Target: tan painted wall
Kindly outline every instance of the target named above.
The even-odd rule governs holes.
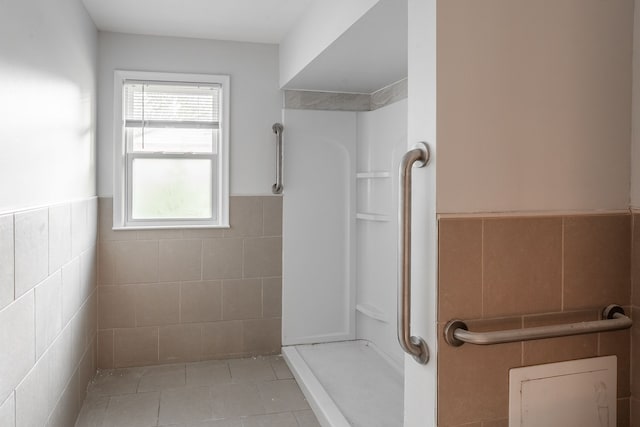
[[[540,1],[484,0],[448,0],[438,2],[438,169],[437,208],[439,213],[616,209],[625,209],[629,206],[631,102],[631,79],[633,12],[633,0],[602,1],[598,0],[546,0]]]

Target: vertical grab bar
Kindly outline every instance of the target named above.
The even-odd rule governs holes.
[[[273,132],[276,134],[276,183],[272,185],[272,194],[281,194],[283,190],[282,175],[282,159],[283,155],[282,144],[282,139],[283,125],[279,123],[275,123],[272,127]]]
[[[429,352],[426,342],[421,337],[411,336],[410,326],[411,314],[411,231],[412,187],[412,166],[423,167],[428,163],[430,155],[428,145],[421,141],[417,147],[407,152],[402,158],[399,171],[399,196],[398,219],[399,230],[398,241],[399,275],[398,286],[398,338],[400,345],[405,352],[413,356],[418,363],[425,364],[429,361]]]

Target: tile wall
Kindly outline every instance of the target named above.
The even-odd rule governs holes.
[[[632,345],[631,352],[631,425],[634,427],[640,427],[640,325],[636,321],[631,331],[632,337],[631,341]],[[632,291],[632,298],[631,302],[633,318],[640,319],[640,211],[634,211],[632,216],[633,220],[632,229],[632,254],[631,269]]]
[[[282,198],[278,196],[232,196],[230,200],[231,227],[227,229],[192,229],[125,231],[112,231],[112,198],[99,198],[98,335],[98,368],[115,368],[279,353],[281,344]]]
[[[616,302],[630,312],[631,293],[631,216],[626,214],[535,217],[455,218],[449,217],[439,219],[439,312],[438,317],[440,334],[448,321],[455,318],[465,320],[471,330],[496,330],[595,320],[606,305]],[[508,376],[510,368],[606,355],[618,355],[618,426],[629,426],[631,331],[623,331],[489,346],[475,346],[468,344],[455,348],[440,339],[438,361],[438,426],[443,427],[463,426],[484,427],[508,426]],[[640,387],[640,381],[636,381],[634,389]]]
[[[67,427],[72,426],[85,398],[87,386],[96,369],[96,313],[97,309],[96,266],[97,198],[0,215],[0,340],[2,347],[0,354],[0,427],[31,427],[38,426]]]

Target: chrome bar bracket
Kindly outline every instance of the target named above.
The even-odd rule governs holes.
[[[604,319],[608,319],[610,320],[616,318],[616,314],[620,314],[624,316],[625,314],[624,310],[621,306],[613,304],[611,304],[604,308],[602,312],[602,318]]]
[[[400,165],[398,223],[399,227],[398,244],[399,277],[398,284],[398,340],[403,350],[412,356],[419,364],[426,364],[429,360],[429,350],[425,341],[420,337],[411,335],[410,325],[411,317],[411,229],[412,207],[412,167],[424,167],[428,163],[430,156],[428,145],[421,141],[415,148],[407,152],[403,157]]]
[[[609,305],[602,312],[602,320],[545,326],[487,332],[475,332],[469,331],[466,323],[460,320],[450,320],[444,328],[444,339],[451,346],[458,347],[466,343],[481,345],[487,345],[535,340],[587,334],[620,330],[630,328],[633,324],[632,319],[626,316],[623,308],[617,305]]]
[[[460,340],[455,337],[455,331],[460,330],[468,331],[468,327],[466,323],[460,320],[455,320],[447,323],[444,330],[445,341],[451,346],[458,347],[464,344],[464,341]]]
[[[283,145],[282,141],[283,125],[279,123],[275,123],[272,127],[273,132],[276,134],[276,183],[272,185],[272,194],[281,194],[283,190],[282,173]]]

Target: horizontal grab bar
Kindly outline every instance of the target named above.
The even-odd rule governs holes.
[[[445,340],[449,345],[457,347],[465,343],[480,345],[486,345],[534,340],[569,336],[626,329],[632,327],[632,319],[626,316],[623,308],[617,305],[609,305],[603,311],[603,320],[527,328],[487,332],[475,332],[469,331],[466,323],[460,320],[452,320],[447,323],[444,330]]]

